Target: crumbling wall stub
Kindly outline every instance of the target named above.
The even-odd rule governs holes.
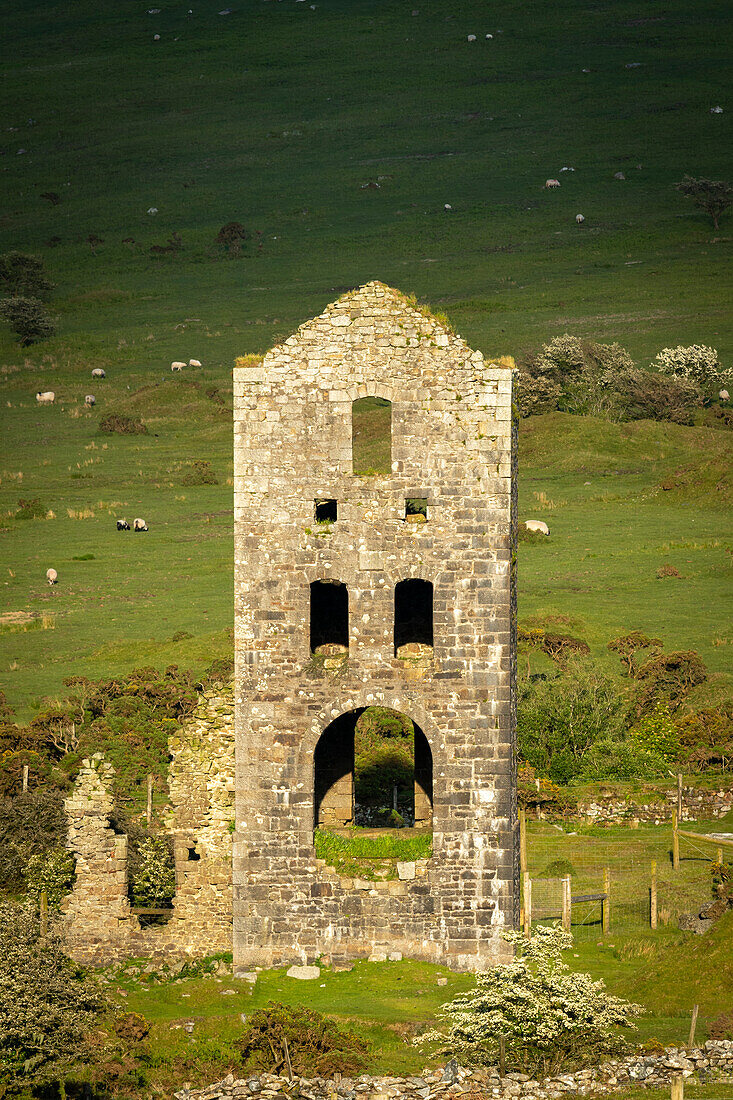
[[[371,283],[339,299],[256,364],[235,370],[235,635],[237,736],[237,826],[234,855],[234,954],[237,967],[304,961],[323,955],[369,956],[380,945],[459,968],[478,968],[505,953],[498,931],[516,922],[518,889],[515,777],[515,649],[512,550],[516,507],[511,366],[492,363],[381,283]],[[360,889],[318,865],[313,847],[314,757],[322,733],[339,716],[372,704],[390,707],[415,720],[426,734],[432,756],[434,857],[414,880]],[[349,586],[349,655],[336,674],[313,675],[309,639],[311,582],[331,579]],[[391,475],[359,476],[352,472],[351,402],[369,395],[392,401]],[[394,652],[394,586],[413,577],[433,584],[433,648],[419,667]],[[337,500],[337,520],[326,530],[313,529],[313,499]],[[405,499],[428,499],[428,522],[405,523]]]
[[[165,829],[173,836],[176,868],[176,893],[170,918],[165,925],[143,928],[131,910],[128,893],[127,836],[117,836],[108,825],[113,811],[114,768],[99,755],[84,761],[70,797],[65,802],[68,824],[67,845],[76,855],[76,882],[63,907],[67,941],[72,955],[81,962],[108,963],[136,955],[161,959],[194,956],[199,957],[231,949],[232,921],[232,837],[234,813],[234,719],[231,685],[220,684],[200,695],[197,709],[169,739],[171,762],[169,772],[170,801],[164,816]]]

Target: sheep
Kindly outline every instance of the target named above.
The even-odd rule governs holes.
[[[721,402],[727,402],[730,400],[729,391],[724,388],[719,391],[718,396]]]
[[[133,532],[147,532],[148,528],[147,524],[145,520],[141,518],[135,518],[133,522]]]
[[[202,366],[201,362],[195,359],[190,359],[188,365],[192,368],[199,368]]]
[[[580,213],[576,215],[575,220],[578,225],[581,225],[585,220],[585,219],[584,215]]]
[[[47,580],[50,586],[57,584],[58,578],[57,571],[53,568],[49,568],[46,573]]]
[[[124,518],[116,520],[116,526],[118,531],[129,531],[130,527],[129,523]]]
[[[91,376],[94,378],[104,379],[106,377],[106,373],[104,369],[100,368],[94,368],[91,373]]]
[[[174,371],[179,371],[183,370],[186,366],[185,362],[175,361],[171,363],[171,371],[176,372]]]
[[[545,181],[544,188],[547,189],[552,189],[561,187],[559,180],[552,178],[550,178]]]
[[[52,404],[55,400],[55,393],[52,391],[48,391],[42,392],[40,391],[36,393],[36,400],[38,404]]]
[[[96,403],[96,399],[94,395],[90,394],[86,394],[84,400],[85,405],[89,407],[93,407]]]
[[[614,174],[613,178],[617,180],[622,180],[622,182],[626,178],[624,173],[620,171],[619,171],[615,173]]]
[[[529,520],[524,522],[524,526],[528,531],[535,532],[539,532],[547,536],[549,536],[550,531],[548,526],[544,521],[534,520]]]

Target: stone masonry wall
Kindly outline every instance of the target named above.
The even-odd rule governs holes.
[[[235,592],[237,808],[234,860],[234,953],[237,968],[309,961],[320,955],[358,957],[385,950],[465,968],[479,968],[504,953],[499,929],[515,924],[517,912],[517,859],[514,720],[514,570],[512,566],[516,437],[512,429],[511,367],[491,363],[387,286],[372,283],[344,296],[266,356],[261,365],[240,365],[235,372]],[[432,752],[434,853],[423,875],[381,889],[357,890],[316,863],[314,848],[314,754],[321,735],[337,716],[377,704],[403,712],[420,725]],[[350,651],[338,675],[312,676],[309,631],[310,583],[330,579],[348,585]],[[398,581],[415,577],[433,583],[433,656],[419,667],[393,655],[394,590]],[[392,474],[361,477],[352,473],[351,402],[367,395],[392,401]],[[327,531],[314,525],[314,500],[336,499],[339,516]],[[428,522],[405,523],[405,499],[428,498]]]
[[[127,837],[116,835],[108,825],[113,808],[112,791],[114,768],[99,755],[84,761],[71,796],[65,802],[68,823],[67,845],[76,855],[76,884],[63,906],[67,941],[73,957],[88,963],[106,963],[133,956],[162,958],[206,955],[231,949],[232,925],[232,853],[234,766],[234,732],[232,687],[221,684],[200,696],[198,708],[169,739],[171,758],[169,777],[170,802],[164,814],[165,829],[173,836],[176,868],[176,893],[170,918],[165,925],[142,928],[129,903],[127,880]]]

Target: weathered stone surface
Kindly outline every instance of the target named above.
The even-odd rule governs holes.
[[[499,930],[518,921],[518,877],[514,733],[516,608],[513,543],[516,520],[516,429],[512,420],[512,366],[490,363],[396,292],[375,281],[344,296],[266,355],[261,367],[235,369],[235,597],[237,825],[234,841],[234,955],[237,968],[311,962],[322,956],[361,958],[393,951],[463,969],[478,969],[505,953]],[[316,791],[314,759],[324,731],[338,718],[373,705],[393,708],[413,718],[424,739],[419,785],[415,819],[434,834],[434,854],[411,878],[388,883],[342,878],[314,858],[313,833],[316,823],[348,824],[353,804],[353,783],[335,742],[328,759],[333,775]],[[392,470],[390,475],[360,476],[352,472],[351,403],[368,395],[392,401]],[[311,582],[339,581],[349,589],[348,658],[324,655],[314,664],[309,635]],[[432,583],[434,646],[395,653],[393,631],[395,586],[408,578]],[[337,501],[337,520],[324,526],[313,523],[315,500]],[[407,498],[427,499],[427,523],[405,522]]]
[[[295,979],[304,980],[313,980],[319,977],[321,972],[319,967],[306,965],[293,965],[286,972],[287,976]]]

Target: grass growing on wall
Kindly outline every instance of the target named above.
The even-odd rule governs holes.
[[[316,857],[324,860],[340,873],[373,878],[380,872],[377,877],[388,878],[396,877],[395,861],[411,861],[430,858],[432,854],[433,844],[431,831],[359,829],[355,827],[344,833],[333,833],[318,828],[314,834]]]

